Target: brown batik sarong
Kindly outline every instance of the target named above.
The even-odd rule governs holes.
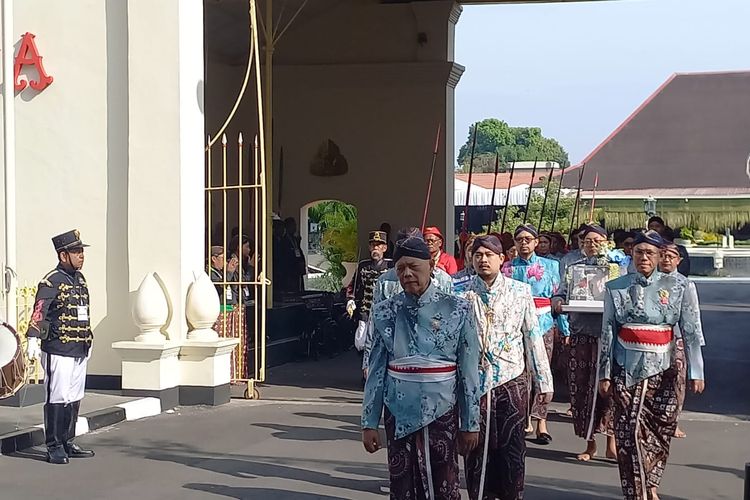
[[[612,396],[602,397],[598,392],[598,359],[599,341],[597,337],[581,334],[571,334],[568,364],[568,380],[574,430],[576,435],[589,441],[593,439],[596,433],[613,435],[614,407]]]
[[[684,348],[684,341],[679,337],[675,342],[675,357],[674,364],[677,369],[678,375],[676,380],[675,389],[677,393],[678,407],[678,414],[681,413],[684,403],[686,392],[686,386],[687,366]]]
[[[385,408],[385,423],[390,479],[390,498],[396,500],[460,500],[460,484],[457,446],[458,430],[458,414],[455,407],[424,428],[400,439],[394,439],[395,434],[396,418]]]
[[[528,400],[527,378],[525,374],[493,389],[480,400],[481,420],[479,446],[465,458],[465,464],[467,485],[470,499],[475,500],[486,497],[510,500],[522,499],[524,490],[526,445],[525,434]],[[489,418],[489,431],[487,426],[488,418],[487,397],[490,397]]]
[[[240,344],[231,352],[231,361],[230,376],[232,380],[244,379],[248,378],[247,348],[246,333],[246,316],[243,310],[243,306],[234,306],[234,310],[230,311],[222,312],[215,323],[213,329],[217,332],[220,337],[240,339]]]
[[[677,369],[674,363],[670,368],[630,387],[625,386],[625,372],[621,367],[615,366],[614,379],[615,429],[615,437],[618,450],[618,462],[623,492],[625,500],[646,500],[648,496],[648,489],[659,486],[668,459],[670,443],[677,424],[678,406],[676,389]]]
[[[538,393],[536,388],[536,384],[530,383],[528,387],[530,392],[530,417],[537,419],[547,419],[549,403],[539,403],[537,399]],[[548,360],[551,363],[554,347],[554,332],[555,328],[553,327],[544,334],[543,337]],[[529,375],[533,378],[533,373]]]

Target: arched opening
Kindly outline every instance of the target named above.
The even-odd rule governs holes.
[[[305,289],[333,292],[338,292],[350,282],[358,261],[358,212],[355,206],[339,200],[319,200],[304,205],[300,210],[300,226],[301,246],[307,257],[308,273],[305,279]]]

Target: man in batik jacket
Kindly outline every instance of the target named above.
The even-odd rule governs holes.
[[[380,275],[374,287],[372,304],[376,304],[393,296],[404,291],[398,277],[395,267],[391,267],[387,271]],[[441,269],[434,267],[434,261],[431,261],[432,270],[431,281],[441,292],[449,294],[453,291],[454,282],[450,275]],[[362,369],[364,378],[367,378],[369,355],[372,345],[372,321],[369,321],[367,326]],[[423,238],[421,230],[415,227],[408,227],[401,230],[397,233],[397,242],[398,242],[410,237]]]
[[[482,351],[480,380],[483,397],[480,402],[481,421],[479,447],[467,456],[465,465],[469,495],[472,500],[481,500],[487,497],[513,500],[523,498],[526,453],[525,430],[528,405],[528,384],[533,383],[539,399],[546,403],[551,399],[553,390],[552,376],[543,339],[537,326],[538,322],[530,285],[506,278],[499,272],[505,255],[498,237],[487,235],[477,237],[472,246],[473,265],[477,273],[461,295],[472,304]],[[528,365],[531,381],[525,372]]]
[[[559,262],[538,256],[535,252],[538,242],[539,233],[533,225],[525,224],[518,227],[514,233],[515,246],[519,255],[511,261],[510,266],[505,267],[504,272],[507,277],[529,284],[533,295],[538,322],[538,328],[543,338],[547,354],[548,363],[552,363],[552,356],[554,348],[554,332],[556,324],[562,336],[566,338],[569,334],[566,315],[560,315],[556,318],[552,317],[551,298],[558,290],[560,283]],[[546,445],[553,440],[547,428],[548,403],[537,397],[538,393],[532,392],[530,410],[530,418],[537,420],[537,442]]]
[[[599,389],[602,394],[613,393],[615,408],[615,435],[623,494],[626,500],[655,500],[669,453],[670,442],[677,425],[678,406],[676,386],[678,377],[675,348],[674,327],[679,326],[682,335],[687,363],[688,385],[694,393],[701,393],[705,388],[702,351],[704,342],[697,296],[693,294],[686,278],[678,275],[666,275],[656,270],[664,241],[654,230],[637,236],[633,254],[637,272],[608,282],[605,298],[599,362]]]
[[[580,313],[572,312],[568,315],[570,334],[569,344],[568,383],[574,431],[577,436],[585,439],[587,443],[585,450],[577,455],[578,461],[590,461],[597,453],[596,433],[607,435],[606,457],[612,459],[616,458],[613,424],[613,402],[611,397],[602,397],[598,395],[598,358],[602,319],[602,313]],[[553,309],[557,312],[562,312],[562,304],[567,301],[571,277],[570,271],[577,265],[598,265],[602,259],[607,261],[607,257],[598,257],[601,248],[607,241],[607,232],[598,224],[589,224],[582,230],[582,254],[580,259],[568,261],[562,273],[563,277],[562,285],[553,298]]]
[[[365,387],[362,416],[362,438],[365,449],[372,454],[381,448],[378,428],[383,410],[387,440],[391,499],[460,500],[458,453],[466,454],[477,446],[479,426],[479,349],[477,333],[468,301],[440,292],[431,282],[430,254],[423,239],[409,238],[398,243],[394,257],[397,272],[404,291],[375,305],[372,313],[374,329],[373,343],[369,363],[370,371]]]

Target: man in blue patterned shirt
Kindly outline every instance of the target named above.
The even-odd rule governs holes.
[[[463,299],[439,291],[431,282],[430,254],[423,239],[411,237],[398,243],[394,257],[396,269],[403,291],[375,305],[372,312],[374,332],[362,410],[362,438],[365,449],[372,454],[382,447],[377,428],[383,412],[387,439],[391,499],[460,499],[458,453],[465,454],[477,447],[479,426],[479,342],[469,303]]]
[[[477,237],[472,247],[473,265],[477,273],[462,294],[472,305],[482,350],[480,379],[482,392],[481,409],[480,446],[466,457],[465,468],[470,499],[499,498],[503,500],[521,499],[524,491],[526,446],[524,429],[529,402],[529,384],[536,388],[535,392],[540,403],[548,403],[553,393],[553,381],[542,332],[538,327],[538,319],[530,285],[504,277],[500,272],[504,257],[502,245],[498,238],[492,235]]]
[[[679,410],[676,386],[678,374],[674,327],[679,326],[684,347],[689,388],[699,395],[705,388],[702,349],[705,344],[701,325],[699,304],[695,289],[684,276],[664,274],[657,270],[664,241],[656,231],[637,235],[633,255],[637,272],[607,282],[599,357],[599,390],[602,395],[612,393],[615,407],[614,427],[622,489],[626,500],[658,500],[657,492],[668,458],[671,438],[675,432]]]

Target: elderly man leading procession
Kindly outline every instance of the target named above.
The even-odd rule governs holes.
[[[553,393],[551,362],[555,330],[565,345],[567,372],[560,383],[568,385],[574,434],[586,440],[586,449],[576,457],[584,463],[598,456],[596,433],[606,436],[605,458],[617,460],[624,499],[658,500],[658,489],[667,462],[671,437],[685,437],[677,426],[686,387],[699,394],[705,387],[701,349],[704,343],[696,286],[677,271],[684,252],[654,230],[617,234],[618,243],[627,242],[627,249],[613,249],[605,229],[593,223],[577,227],[578,250],[567,253],[556,236],[526,223],[510,234],[470,235],[462,240],[461,269],[450,277],[444,270],[456,268],[454,259],[444,252],[444,238],[438,228],[407,228],[398,233],[392,266],[374,279],[363,364],[366,378],[362,418],[362,440],[368,453],[387,447],[391,499],[460,499],[459,456],[463,456],[465,482],[470,499],[523,499],[528,416],[538,420],[535,443],[545,445],[553,440],[545,421]],[[600,310],[578,310],[571,294],[578,267],[605,269]],[[385,442],[378,431],[382,420],[385,427]],[[541,238],[543,258],[536,252]],[[509,261],[507,246],[515,247]]]

